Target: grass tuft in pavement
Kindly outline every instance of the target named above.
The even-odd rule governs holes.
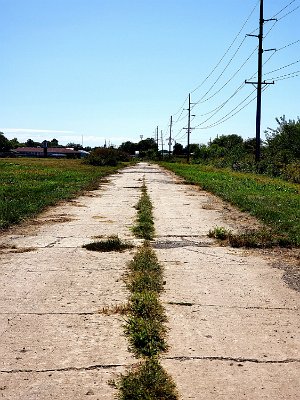
[[[151,201],[148,195],[146,186],[144,180],[142,188],[142,195],[139,201],[136,206],[136,208],[138,211],[137,221],[136,225],[132,229],[136,237],[146,239],[144,240],[149,240],[153,239],[154,233],[154,225],[152,213],[152,206]]]
[[[270,248],[279,246],[280,247],[289,247],[291,244],[289,239],[286,235],[282,234],[275,234],[272,230],[268,229],[254,230],[248,230],[244,232],[235,234],[228,230],[223,227],[215,227],[214,229],[210,230],[208,236],[226,242],[231,246],[237,248],[241,247],[252,248]]]
[[[175,384],[172,379],[164,370],[156,358],[150,358],[137,366],[133,367],[131,371],[129,371],[127,375],[122,375],[118,383],[113,385],[119,389],[118,396],[118,400],[177,400],[178,396]]]
[[[111,236],[106,240],[93,242],[82,246],[84,248],[91,251],[105,252],[109,252],[116,251],[121,252],[127,249],[129,249],[133,248],[133,245],[129,243],[123,242],[122,242],[118,236]]]

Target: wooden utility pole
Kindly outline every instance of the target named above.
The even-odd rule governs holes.
[[[187,129],[187,163],[189,163],[190,159],[190,140],[191,126],[191,105],[195,104],[196,103],[191,103],[191,96],[189,93],[188,110],[188,127],[183,129]],[[195,116],[194,114],[193,117]]]
[[[262,81],[263,52],[268,51],[277,50],[275,49],[263,50],[263,32],[264,22],[273,20],[277,19],[272,19],[264,20],[264,4],[263,0],[260,0],[260,6],[259,29],[259,35],[253,35],[251,34],[247,36],[253,36],[258,37],[259,42],[258,49],[258,78],[257,82],[253,82],[245,81],[245,83],[249,83],[253,84],[257,86],[257,98],[256,121],[256,139],[255,156],[255,160],[257,164],[260,160],[261,156],[261,132],[260,134],[261,126],[261,107],[262,89],[262,85],[273,84],[275,82],[270,82]]]
[[[163,147],[163,132],[161,129],[161,139],[162,153],[162,160],[164,155],[163,150],[164,150]]]
[[[264,17],[263,0],[260,0],[260,10],[259,29],[259,33],[258,37],[259,41],[258,52],[258,72],[257,95],[257,100],[256,123],[256,145],[255,158],[256,162],[260,162],[260,152],[261,142],[260,138],[261,118],[261,105],[262,83],[262,69],[263,47],[263,35]]]
[[[157,151],[159,151],[159,146],[158,131],[158,127],[157,125],[156,132],[156,139],[157,147]]]
[[[169,147],[169,158],[171,158],[171,152],[172,136],[172,115],[170,118],[170,123],[169,138],[169,143],[168,141]]]
[[[187,163],[191,162],[190,161],[190,128],[191,110],[191,96],[189,93],[189,97],[188,114],[188,119],[187,136]]]

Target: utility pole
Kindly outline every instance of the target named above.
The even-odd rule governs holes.
[[[157,152],[159,150],[158,135],[158,127],[157,125],[156,132],[156,138],[157,148]]]
[[[191,103],[191,96],[189,93],[188,110],[188,127],[183,129],[187,129],[187,163],[189,163],[190,159],[190,135],[191,129],[192,129],[190,125],[191,119],[191,105],[195,104],[196,103]],[[193,117],[196,115],[192,115]]]
[[[169,147],[169,158],[171,158],[171,152],[172,136],[172,115],[170,118],[170,124],[169,139],[169,143],[168,141]]]
[[[190,159],[190,127],[191,109],[191,96],[189,93],[189,98],[188,115],[188,120],[187,137],[187,163],[189,163]]]
[[[257,99],[256,122],[256,137],[255,160],[257,164],[260,161],[261,155],[261,136],[260,132],[261,128],[261,105],[262,89],[262,85],[273,84],[275,82],[271,82],[267,83],[266,81],[262,81],[263,51],[275,51],[276,49],[263,50],[263,32],[264,22],[265,22],[277,19],[272,19],[264,20],[264,4],[263,0],[260,0],[260,7],[259,28],[259,35],[253,35],[251,34],[247,36],[252,36],[257,37],[259,41],[258,50],[258,82],[253,82],[245,81],[245,83],[249,83],[257,86]]]
[[[162,152],[162,160],[164,155],[163,150],[163,132],[161,129],[161,138]]]

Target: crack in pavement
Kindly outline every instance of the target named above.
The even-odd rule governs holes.
[[[100,314],[100,313],[96,311],[94,312],[0,312],[0,315],[12,315],[16,316],[21,315],[37,315],[41,316],[46,315],[96,315]]]
[[[299,311],[299,308],[295,307],[296,308],[275,307],[271,307],[253,306],[229,306],[223,305],[205,304],[201,304],[185,302],[166,302],[166,304],[173,305],[184,306],[188,306],[193,307],[191,306],[206,307],[217,308],[230,309],[234,309],[255,310],[267,310],[274,311],[278,310],[287,311]],[[191,312],[197,312],[197,310],[195,310]]]
[[[296,363],[300,363],[300,359],[295,359],[273,360],[261,360],[257,359],[239,358],[230,357],[214,356],[202,356],[204,357],[196,356],[175,356],[173,357],[163,357],[164,360],[188,361],[198,360],[219,361],[231,362],[242,363],[247,363],[245,362],[260,364],[281,364]]]
[[[14,374],[15,373],[40,373],[59,372],[80,371],[89,371],[94,370],[109,369],[127,366],[124,364],[95,364],[97,365],[93,365],[86,367],[67,367],[63,368],[45,369],[36,370],[34,369],[20,369],[4,370],[0,370],[0,373]]]

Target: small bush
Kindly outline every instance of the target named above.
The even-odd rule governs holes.
[[[120,162],[124,161],[123,162],[131,160],[128,154],[116,149],[112,148],[97,148],[94,150],[85,158],[83,162],[94,166],[115,166]]]

